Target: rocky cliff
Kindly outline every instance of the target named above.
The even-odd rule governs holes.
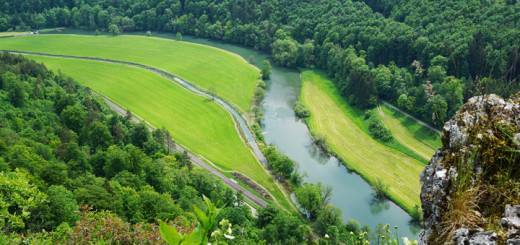
[[[420,235],[420,244],[520,244],[520,156],[520,97],[505,100],[495,95],[489,95],[471,98],[452,119],[445,124],[441,135],[443,147],[436,152],[423,172],[420,179],[422,185],[421,196],[424,221],[424,229]]]

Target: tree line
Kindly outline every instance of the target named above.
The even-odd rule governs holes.
[[[349,102],[363,108],[373,107],[379,99],[385,99],[416,116],[440,126],[457,111],[465,100],[472,96],[484,93],[496,93],[506,97],[518,90],[518,84],[506,82],[519,77],[520,64],[515,62],[520,34],[520,6],[513,1],[397,1],[304,1],[214,0],[112,1],[102,0],[88,1],[11,1],[1,0],[0,5],[0,30],[51,27],[61,26],[93,30],[109,30],[120,32],[143,31],[160,31],[186,34],[226,41],[271,52],[276,63],[284,66],[318,68],[327,70]]]

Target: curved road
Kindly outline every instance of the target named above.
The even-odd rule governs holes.
[[[125,65],[147,70],[157,74],[197,94],[211,98],[211,96],[199,90],[190,84],[167,72],[157,68],[136,63],[114,60],[98,58],[61,55],[48,54],[32,52],[14,51],[8,50],[4,50],[15,54],[45,56],[47,57],[91,60],[101,62],[105,62]],[[245,197],[260,207],[264,207],[268,205],[268,203],[259,197],[253,194],[248,190],[241,186],[234,180],[227,177],[212,167],[207,164],[199,158],[187,152],[190,159],[193,163],[202,168],[205,169],[213,175],[219,178],[227,185],[236,191],[241,191]],[[213,99],[232,114],[239,123],[242,130],[246,136],[248,142],[253,149],[253,151],[261,162],[266,163],[266,159],[260,149],[253,137],[245,121],[238,112],[225,102],[217,98]],[[126,115],[126,110],[125,110],[112,102],[104,96],[102,96],[106,103],[114,110],[122,115]],[[186,150],[175,144],[175,150],[182,152]],[[132,116],[131,121],[140,122],[139,120]],[[252,206],[254,214],[256,212]]]

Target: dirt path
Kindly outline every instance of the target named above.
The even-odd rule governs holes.
[[[15,54],[32,55],[56,58],[64,58],[86,60],[119,64],[147,70],[157,74],[175,83],[182,87],[187,88],[178,82],[176,77],[166,72],[153,67],[150,67],[136,63],[113,60],[99,58],[70,56],[64,55],[58,55],[18,51],[7,51]],[[268,203],[248,190],[241,186],[234,180],[227,177],[217,170],[207,164],[199,158],[188,152],[187,152],[191,161],[198,166],[206,170],[213,175],[219,178],[227,185],[236,191],[242,191],[244,196],[252,202],[261,207],[266,207]],[[125,110],[114,103],[104,96],[100,95],[110,107],[123,116],[127,115]],[[182,152],[188,149],[181,148],[177,143],[174,150]],[[136,117],[132,116],[131,120],[135,122],[141,122]],[[256,209],[248,204],[252,209],[254,214],[256,213]]]
[[[426,127],[434,131],[439,134],[441,133],[439,130],[422,121],[411,115],[405,112],[389,103],[383,100],[380,101],[382,102],[393,109],[396,110],[406,116],[412,119]]]

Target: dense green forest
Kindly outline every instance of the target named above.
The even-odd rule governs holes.
[[[170,154],[163,143],[168,138],[169,132],[160,129],[150,132],[143,123],[137,124],[111,110],[103,100],[65,75],[48,71],[43,64],[4,52],[0,56],[0,196],[2,200],[0,207],[0,241],[11,243],[62,243],[73,244],[95,242],[102,238],[109,243],[162,243],[156,219],[169,220],[180,232],[192,230],[197,220],[193,210],[195,205],[205,211],[204,195],[222,209],[216,220],[228,219],[236,237],[228,244],[244,244],[270,243],[296,244],[312,239],[313,233],[296,214],[290,214],[273,205],[258,210],[258,218],[253,217],[241,193],[236,193],[202,169],[194,168],[184,154],[178,152]],[[341,231],[346,231],[337,215],[335,219],[318,221],[318,230],[338,225]],[[321,211],[322,216],[331,217],[327,211]],[[320,198],[323,194],[319,191],[313,195]],[[331,233],[337,240],[339,233]]]
[[[290,67],[307,67],[325,69],[334,78],[339,89],[349,102],[363,108],[373,107],[379,99],[384,99],[417,116],[440,127],[471,96],[486,93],[495,93],[507,97],[518,90],[518,83],[509,83],[519,76],[520,65],[517,61],[520,34],[520,5],[515,1],[506,0],[496,1],[429,1],[425,0],[403,1],[374,0],[358,1],[305,1],[271,0],[264,1],[166,0],[115,1],[107,0],[81,1],[11,1],[1,0],[0,5],[0,31],[63,26],[92,30],[110,30],[115,33],[137,31],[160,31],[187,34],[241,44],[271,52],[276,63]]]

